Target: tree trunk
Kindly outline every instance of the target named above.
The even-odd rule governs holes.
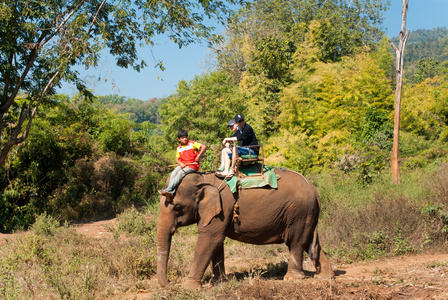
[[[409,36],[409,30],[406,31],[406,16],[408,8],[408,0],[402,0],[402,25],[401,30],[399,35],[400,37],[399,47],[398,48],[393,44],[391,44],[396,53],[396,94],[395,105],[394,128],[394,133],[393,148],[391,154],[391,162],[392,182],[396,184],[400,183],[399,151],[399,140],[400,118],[401,97],[402,91],[403,72],[404,56],[404,51],[408,36]]]

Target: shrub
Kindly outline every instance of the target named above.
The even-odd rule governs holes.
[[[58,221],[53,217],[47,214],[48,213],[43,213],[37,217],[35,222],[30,228],[31,231],[38,235],[51,236],[52,236],[56,233],[59,228],[59,221]]]
[[[405,162],[404,165],[405,168],[412,169],[423,168],[435,161],[442,158],[446,157],[448,152],[444,149],[440,148],[430,148],[428,149],[423,151],[416,156],[408,158]]]
[[[62,219],[72,219],[98,217],[109,217],[121,212],[132,205],[139,206],[147,204],[152,198],[156,190],[161,177],[159,167],[155,165],[148,167],[148,163],[144,161],[140,163],[138,161],[118,156],[112,153],[97,159],[84,159],[78,160],[76,164],[70,171],[68,182],[63,186],[55,191],[52,201],[52,206],[60,211]]]
[[[155,231],[156,223],[154,222],[150,222],[149,218],[145,217],[145,215],[137,210],[134,206],[125,210],[117,216],[117,227],[114,231],[116,236],[122,233],[130,235],[139,235],[148,234]]]

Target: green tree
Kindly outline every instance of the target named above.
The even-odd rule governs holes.
[[[261,39],[255,43],[256,50],[248,64],[247,70],[244,74],[240,83],[240,88],[245,104],[248,118],[255,121],[251,123],[261,142],[274,133],[278,127],[276,120],[279,114],[278,104],[279,100],[279,92],[291,81],[289,69],[293,62],[293,55],[296,50],[294,44],[290,41],[277,39],[276,37],[271,36],[266,38]]]
[[[294,83],[283,90],[281,107],[282,113],[279,118],[280,125],[285,129],[299,127],[310,135],[324,136],[332,130],[342,130],[351,132],[355,134],[362,131],[362,119],[358,116],[363,116],[366,110],[370,105],[389,112],[393,109],[391,97],[392,91],[391,82],[386,73],[374,59],[375,55],[364,53],[351,57],[347,57],[336,63],[323,63],[318,61],[309,64],[307,68],[302,65],[306,57],[298,57],[296,61],[297,65],[294,69]],[[305,56],[310,54],[300,54]]]
[[[319,165],[330,165],[342,155],[354,153],[356,147],[355,140],[363,131],[364,125],[362,117],[370,107],[381,112],[382,116],[389,115],[393,109],[392,102],[392,90],[391,81],[386,70],[381,67],[380,61],[388,61],[381,48],[372,53],[361,53],[351,57],[344,57],[341,61],[333,63],[325,63],[317,59],[321,50],[310,45],[304,44],[296,51],[293,70],[293,82],[282,90],[279,106],[280,115],[278,119],[280,135],[273,135],[267,142],[266,148],[270,149],[272,143],[281,144],[280,138],[289,138],[289,134],[295,135],[304,134],[308,137],[306,150],[301,147],[282,148],[278,151],[287,151],[289,157],[305,158],[299,153],[293,155],[293,151],[308,153],[313,149],[313,156],[308,156],[307,164],[300,166]],[[283,155],[285,157],[284,153],[278,153],[277,156]],[[308,162],[311,157],[313,162]]]
[[[116,113],[121,114],[128,114],[130,120],[138,124],[144,122],[148,121],[154,124],[160,123],[160,117],[157,111],[159,106],[161,102],[159,99],[155,98],[145,101],[128,97],[121,96],[115,95],[108,95],[106,96],[97,96],[96,101],[104,104],[108,108],[113,109]]]
[[[438,61],[431,57],[426,58],[422,59],[418,62],[417,68],[415,72],[415,76],[417,80],[418,84],[419,83],[423,81],[427,78],[432,78],[437,75],[440,75],[440,71],[441,69]]]
[[[260,0],[252,3],[248,6],[242,8],[232,16],[226,27],[226,41],[216,48],[217,64],[218,68],[231,74],[234,79],[238,81],[242,78],[242,73],[246,71],[249,63],[256,50],[255,44],[262,39],[274,36],[280,40],[292,41],[297,48],[305,39],[307,33],[312,32],[317,46],[321,53],[318,58],[325,61],[337,61],[343,56],[374,49],[383,36],[382,25],[383,18],[382,14],[389,6],[389,0],[330,0],[326,1],[304,0]],[[315,27],[310,26],[314,20]]]
[[[148,1],[140,0],[126,1],[88,0],[60,1],[20,1],[5,0],[0,7],[0,79],[0,165],[4,164],[7,154],[13,146],[24,141],[29,134],[32,122],[41,103],[54,93],[54,88],[60,85],[62,81],[73,82],[85,95],[92,96],[85,88],[84,84],[74,66],[97,67],[103,49],[107,49],[116,59],[117,66],[126,68],[131,67],[137,71],[146,66],[146,61],[139,59],[138,50],[140,45],[148,47],[154,46],[153,39],[159,35],[166,35],[181,48],[199,39],[206,39],[211,43],[217,41],[218,37],[212,33],[213,27],[205,25],[208,18],[214,18],[222,22],[229,12],[226,3],[240,3],[240,0],[170,1]],[[157,66],[163,69],[163,63],[158,61]]]
[[[210,144],[220,143],[222,139],[230,133],[227,126],[230,119],[234,117],[236,113],[244,112],[245,106],[238,91],[238,86],[236,86],[230,76],[221,72],[211,72],[213,73],[197,76],[189,82],[183,81],[179,82],[175,93],[171,96],[167,98],[165,102],[161,104],[159,109],[162,119],[162,124],[165,129],[166,139],[172,142],[177,142],[177,132],[180,130],[187,130],[190,136]]]
[[[79,94],[70,99],[65,95],[55,95],[47,102],[42,105],[39,111],[39,117],[35,120],[33,134],[19,147],[14,147],[8,155],[8,159],[0,169],[0,231],[13,229],[17,226],[22,228],[33,222],[36,215],[46,212],[64,220],[73,218],[98,216],[116,212],[131,204],[142,204],[150,198],[163,173],[159,170],[167,164],[163,162],[162,155],[149,147],[148,142],[151,134],[156,130],[147,123],[142,124],[142,130],[135,133],[131,131],[136,125],[124,115],[116,114],[111,110],[96,102],[85,101],[83,95]]]
[[[379,110],[376,106],[371,106],[367,108],[365,114],[363,128],[360,138],[364,143],[370,146],[374,145],[381,149],[388,150],[392,149],[393,133],[393,124],[389,118],[390,112],[383,110]]]

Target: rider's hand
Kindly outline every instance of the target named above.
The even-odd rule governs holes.
[[[179,165],[181,168],[185,168],[187,166],[185,164],[181,162],[180,164],[179,162]]]
[[[228,144],[227,138],[225,138],[222,143],[224,147],[226,144],[227,142]]]

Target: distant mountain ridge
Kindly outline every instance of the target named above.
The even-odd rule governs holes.
[[[420,29],[413,31],[411,31],[406,45],[410,45],[422,42],[429,42],[429,41],[442,39],[448,35],[448,28],[444,27],[437,27],[439,28],[427,29]],[[399,38],[398,36],[391,39],[389,39],[393,42],[397,43],[399,42]]]
[[[422,29],[411,31],[405,49],[405,63],[415,63],[422,59],[430,57],[442,62],[447,61],[448,59],[448,29],[445,27],[440,27],[438,28],[430,29],[428,30]],[[399,41],[399,37],[395,37],[389,40],[398,46]]]

